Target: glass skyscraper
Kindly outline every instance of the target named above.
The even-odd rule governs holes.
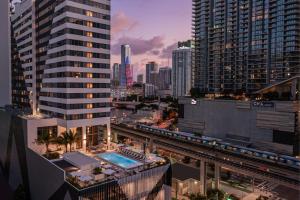
[[[300,34],[299,30],[300,26],[300,0],[294,0],[193,0],[193,31],[195,42],[195,49],[193,53],[193,82],[194,86],[208,92],[246,92],[250,93],[269,85],[292,77],[300,74]]]
[[[131,49],[129,45],[121,45],[121,57],[120,74],[120,86],[123,87],[128,87],[132,86],[133,82],[133,73],[131,63]]]

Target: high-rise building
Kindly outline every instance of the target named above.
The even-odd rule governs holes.
[[[159,90],[167,90],[171,89],[172,79],[172,69],[168,67],[163,67],[159,69],[158,84],[159,82]]]
[[[250,93],[269,85],[292,77],[300,74],[300,36],[299,27],[300,23],[299,19],[300,15],[300,1],[296,1],[284,0],[280,1],[260,0],[234,0],[230,1],[216,0],[193,0],[193,18],[195,46],[194,56],[193,79],[195,87],[199,88],[203,91],[214,92],[236,92],[240,91]]]
[[[1,94],[0,103],[0,107],[2,107],[8,104],[11,104],[11,77],[10,56],[10,51],[8,51],[10,48],[10,34],[9,11],[10,7],[9,5],[9,1],[1,1],[0,4],[1,9],[0,16],[1,21],[0,38],[0,44],[1,48],[0,53],[0,67],[1,71],[0,76],[0,88]]]
[[[29,96],[31,108],[34,114],[41,114],[56,119],[58,128],[60,133],[64,130],[72,130],[82,135],[83,148],[93,145],[98,142],[97,136],[102,126],[109,124],[110,108],[110,1],[105,0],[97,1],[90,0],[86,1],[68,0],[64,1],[50,0],[25,0],[15,5],[15,12],[11,18],[12,30],[17,52],[14,53],[18,55],[23,69],[25,82]]]
[[[130,45],[124,44],[126,45],[121,45],[121,57],[120,74],[120,86],[123,87],[128,87],[132,86],[133,82],[133,72],[131,64],[131,50]]]
[[[158,74],[158,64],[155,62],[150,62],[146,64],[146,83],[150,84],[154,84],[155,80],[153,79],[155,79],[155,75],[153,74]]]
[[[178,44],[178,48],[183,47],[187,47],[194,48],[194,41],[192,40],[188,40],[186,41],[179,41]]]
[[[141,83],[141,85],[144,81],[144,75],[142,74],[138,74],[137,79],[137,83]]]
[[[118,63],[114,63],[113,66],[112,82],[112,86],[116,87],[119,86],[120,82],[120,64]]]
[[[177,98],[179,97],[188,95],[190,92],[192,82],[191,79],[192,71],[191,73],[192,57],[192,48],[188,47],[180,47],[173,51],[172,58],[172,92],[174,97]]]

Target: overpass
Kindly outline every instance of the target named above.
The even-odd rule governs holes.
[[[151,151],[154,145],[159,148],[187,156],[200,161],[200,172],[201,192],[206,195],[206,167],[207,163],[211,163],[215,164],[215,187],[218,188],[220,183],[220,166],[225,167],[233,171],[258,179],[262,179],[271,182],[281,184],[294,189],[300,190],[300,169],[295,168],[282,165],[255,158],[256,157],[251,158],[223,150],[216,149],[205,145],[196,144],[191,141],[182,140],[180,139],[154,133],[119,124],[112,124],[111,128],[113,134],[121,135],[141,142],[142,143],[147,143]]]

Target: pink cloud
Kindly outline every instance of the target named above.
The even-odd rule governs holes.
[[[116,55],[119,55],[120,53],[120,46],[123,44],[129,44],[131,47],[132,53],[135,55],[139,55],[147,53],[153,53],[154,50],[156,54],[158,50],[159,49],[164,47],[164,41],[163,43],[164,38],[161,36],[154,36],[154,37],[150,39],[146,39],[127,37],[126,36],[118,39],[116,43],[112,46],[112,53]]]
[[[116,35],[124,31],[129,31],[133,29],[138,26],[139,22],[132,19],[127,16],[126,16],[124,12],[118,12],[112,16],[112,35]]]
[[[176,49],[178,44],[176,43],[178,42],[175,43],[168,46],[163,49],[162,50],[160,56],[160,58],[171,58],[172,56],[172,51]]]

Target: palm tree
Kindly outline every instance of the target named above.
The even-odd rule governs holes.
[[[77,133],[73,133],[72,129],[71,131],[70,129],[67,134],[68,138],[68,142],[70,146],[70,151],[72,151],[72,146],[78,139],[77,135],[78,137],[78,134]]]
[[[43,133],[40,135],[38,137],[35,141],[38,145],[45,145],[46,149],[46,154],[50,153],[49,152],[49,146],[53,141],[53,139],[49,133],[47,132],[48,133]]]
[[[63,132],[57,139],[56,142],[61,145],[64,145],[65,147],[66,152],[68,152],[69,137],[67,131]]]

